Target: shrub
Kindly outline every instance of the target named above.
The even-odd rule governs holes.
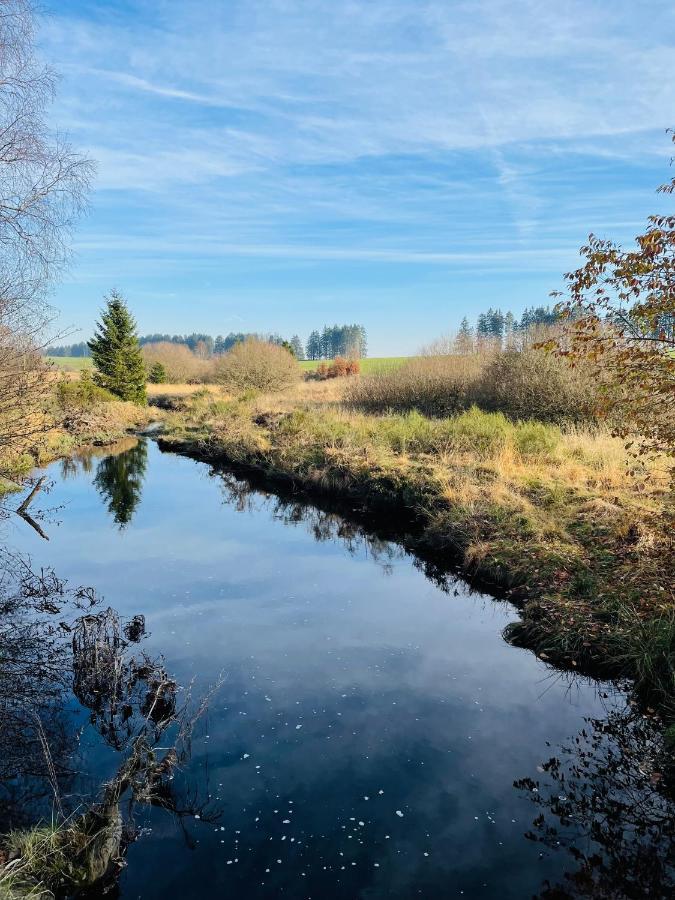
[[[56,385],[56,398],[61,407],[65,409],[82,409],[89,408],[101,403],[115,401],[119,399],[110,392],[94,383],[89,370],[82,370],[79,381],[72,381],[63,379]]]
[[[360,374],[360,364],[358,359],[349,359],[337,356],[330,364],[324,361],[320,362],[314,373],[310,373],[310,377],[312,375],[319,380],[325,380],[330,378],[341,377]]]
[[[154,365],[159,364],[163,367],[166,376],[165,380],[174,383],[201,383],[209,380],[212,373],[213,365],[211,361],[199,357],[186,346],[169,342],[158,342],[144,345],[141,350],[147,370],[152,371]]]
[[[466,408],[471,404],[469,390],[485,363],[483,357],[478,355],[455,356],[447,355],[414,359],[395,369],[375,373],[349,386],[345,398],[346,404],[370,412],[404,412],[415,410],[429,416],[450,416]]]
[[[238,343],[217,360],[215,367],[215,380],[229,387],[242,390],[255,389],[262,391],[277,391],[282,390],[299,380],[301,373],[300,367],[292,354],[282,347],[254,338]]]
[[[495,356],[487,365],[469,392],[470,399],[487,411],[500,411],[513,420],[535,419],[544,422],[577,422],[592,419],[596,400],[596,389],[586,371],[578,367],[573,369],[564,359],[554,357],[538,350],[526,349],[521,352],[509,351]]]

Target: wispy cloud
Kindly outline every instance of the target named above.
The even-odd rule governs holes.
[[[154,256],[207,252],[210,257],[371,263],[374,280],[379,266],[409,263],[421,274],[426,266],[520,266],[524,278],[548,265],[552,278],[589,231],[622,223],[618,237],[628,237],[654,200],[647,190],[663,178],[669,149],[663,132],[675,108],[675,81],[665,77],[675,50],[675,6],[668,0],[650,0],[648,17],[630,0],[616,0],[609,15],[606,0],[527,0],[323,2],[296,0],[207,0],[189,5],[179,0],[128,0],[123,4],[54,0],[42,34],[44,54],[64,75],[54,119],[100,162],[93,212],[80,241],[82,265],[96,271],[98,255],[120,252],[127,234]],[[251,262],[251,280],[262,279],[260,267]],[[523,296],[514,281],[507,292]]]

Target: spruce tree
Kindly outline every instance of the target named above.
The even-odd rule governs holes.
[[[166,383],[168,379],[165,367],[161,362],[156,362],[151,366],[148,378],[151,384],[162,384]]]
[[[146,372],[136,331],[136,324],[123,298],[118,292],[113,290],[106,299],[106,307],[101,316],[101,321],[97,323],[95,337],[88,343],[95,368],[94,381],[123,400],[141,403],[146,403]]]

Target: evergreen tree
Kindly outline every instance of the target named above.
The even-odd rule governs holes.
[[[473,329],[470,324],[466,315],[462,320],[457,334],[455,340],[455,347],[457,352],[461,354],[467,354],[473,351],[474,337]]]
[[[311,333],[308,339],[306,349],[306,355],[308,359],[313,360],[319,359],[321,355],[321,337],[318,331],[314,329]]]
[[[149,374],[149,381],[153,384],[163,384],[167,382],[167,374],[164,365],[160,362],[155,362],[151,367]]]
[[[123,298],[118,292],[113,290],[106,300],[106,307],[101,316],[101,322],[97,323],[95,337],[88,343],[96,371],[94,377],[95,382],[123,400],[146,403],[146,372],[136,331],[136,324]]]
[[[290,342],[291,348],[294,355],[296,359],[300,360],[304,359],[304,351],[302,343],[298,335],[293,335]]]

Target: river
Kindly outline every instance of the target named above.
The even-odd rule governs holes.
[[[72,585],[89,585],[126,620],[141,613],[145,618],[144,653],[162,656],[168,672],[197,699],[211,692],[207,710],[195,725],[190,757],[173,778],[184,803],[178,815],[153,806],[135,810],[136,840],[130,844],[118,887],[122,898],[213,897],[286,898],[526,898],[546,894],[547,883],[583,893],[584,861],[597,853],[606,878],[625,878],[616,866],[653,865],[647,840],[619,849],[591,830],[592,813],[576,802],[586,786],[599,795],[612,772],[590,772],[573,754],[597,733],[612,733],[611,719],[631,720],[624,692],[613,686],[555,672],[533,654],[505,643],[501,631],[517,614],[512,606],[471,590],[462,580],[429,578],[424,566],[395,543],[381,540],[336,514],[255,489],[233,475],[159,449],[153,441],[129,439],[124,445],[53,465],[46,471],[51,486],[39,501],[47,541],[16,516],[5,528],[5,540],[40,567],[50,566]],[[69,751],[72,771],[65,802],[73,809],[115,770],[117,751],[73,697],[64,710],[77,739]],[[601,737],[592,764],[610,758]],[[566,758],[576,771],[560,781]],[[539,815],[556,832],[545,837]]]

